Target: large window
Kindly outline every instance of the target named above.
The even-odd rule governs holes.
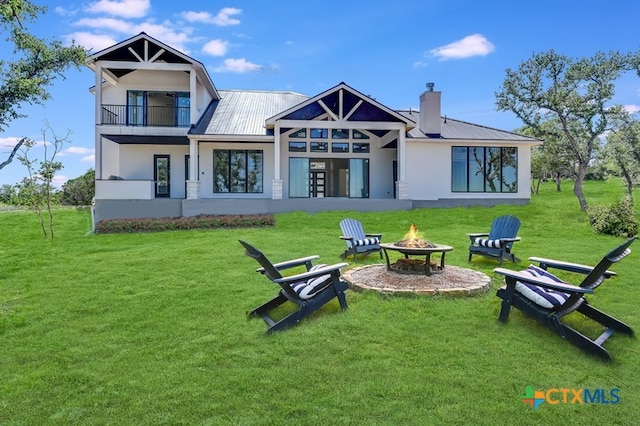
[[[513,193],[517,192],[517,148],[513,147],[452,147],[452,192],[468,192]]]
[[[214,174],[214,187],[213,189],[215,193],[263,193],[263,150],[213,150]]]

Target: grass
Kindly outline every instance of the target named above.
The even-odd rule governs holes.
[[[560,194],[548,183],[529,205],[364,213],[349,211],[278,214],[275,228],[174,231],[160,233],[89,235],[90,213],[64,209],[56,212],[56,240],[43,240],[34,214],[6,211],[0,214],[0,425],[65,424],[205,424],[218,425],[347,424],[532,424],[633,424],[638,418],[640,403],[639,339],[616,334],[605,344],[615,359],[610,364],[584,353],[515,310],[506,325],[497,322],[500,300],[494,295],[500,281],[492,271],[497,263],[477,257],[468,265],[466,233],[485,231],[494,216],[508,212],[522,219],[521,240],[513,249],[520,257],[543,256],[593,264],[622,239],[593,234],[567,183]],[[247,321],[245,313],[275,295],[277,288],[254,271],[258,264],[244,255],[236,239],[244,239],[262,249],[274,262],[317,253],[324,262],[337,262],[345,244],[339,240],[338,222],[347,215],[359,218],[368,232],[384,232],[383,241],[398,241],[414,222],[426,239],[455,247],[447,256],[447,263],[477,269],[494,277],[490,293],[470,298],[389,297],[371,293],[348,292],[349,310],[342,313],[336,300],[296,328],[267,337],[262,320]],[[637,330],[640,326],[640,300],[636,280],[640,261],[637,250],[614,268],[620,275],[602,286],[590,299],[594,305],[622,319]],[[540,391],[554,388],[619,390],[619,404],[542,404],[536,411],[521,401],[526,385]],[[623,193],[621,184],[613,182],[589,182],[584,189],[591,203],[609,203]],[[369,255],[358,264],[382,262],[376,255]]]

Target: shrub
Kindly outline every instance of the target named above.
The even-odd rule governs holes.
[[[604,234],[623,237],[629,237],[637,234],[638,230],[638,223],[633,203],[630,197],[627,196],[608,206],[598,205],[589,208],[588,213],[589,222],[596,233]]]
[[[267,227],[275,225],[275,217],[271,214],[259,214],[255,215],[202,215],[191,217],[167,218],[133,219],[123,219],[103,220],[97,223],[95,233],[122,233],[145,232],[155,232],[173,230],[208,229],[225,228]]]

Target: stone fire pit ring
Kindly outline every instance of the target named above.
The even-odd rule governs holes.
[[[413,295],[459,297],[467,297],[485,293],[489,290],[491,278],[484,273],[465,268],[449,265],[440,273],[428,276],[420,274],[399,274],[393,271],[389,271],[384,263],[359,267],[345,271],[342,276],[350,284],[351,288],[357,291],[374,291],[382,294],[401,295]]]

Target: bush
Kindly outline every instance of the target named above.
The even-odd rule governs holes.
[[[124,219],[104,220],[97,223],[95,233],[122,233],[145,232],[155,232],[173,230],[208,229],[227,228],[266,227],[275,225],[275,217],[271,214],[261,214],[257,215],[201,215],[193,217],[138,219]]]
[[[638,230],[638,223],[633,203],[630,197],[627,196],[618,201],[608,206],[598,205],[589,208],[588,213],[589,222],[596,233],[623,237],[627,238],[637,234]]]

